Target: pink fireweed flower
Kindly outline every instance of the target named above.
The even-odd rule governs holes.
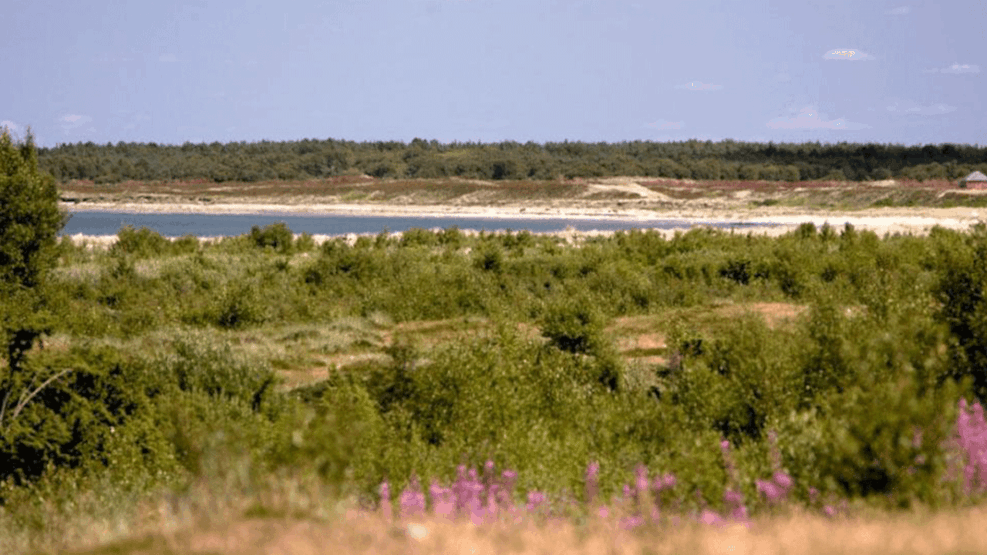
[[[429,488],[429,494],[431,499],[433,514],[447,519],[454,519],[456,507],[451,488],[442,487],[434,477]]]
[[[784,494],[782,489],[772,481],[768,480],[756,480],[757,491],[763,494],[769,501],[773,502],[779,500]]]
[[[596,461],[589,463],[586,472],[586,476],[585,480],[586,484],[586,501],[588,505],[592,505],[594,503],[598,490],[598,483],[599,465]]]
[[[388,481],[386,479],[380,484],[379,491],[381,500],[380,503],[380,510],[385,519],[390,520],[392,517],[392,509],[390,499],[390,490]]]
[[[543,505],[546,500],[545,496],[542,492],[536,491],[532,491],[528,493],[528,500],[526,508],[527,511],[532,513]]]
[[[636,469],[635,484],[635,496],[640,509],[649,501],[649,483],[648,470],[643,464],[639,464]]]
[[[410,516],[421,515],[425,513],[425,496],[421,491],[420,485],[417,477],[413,473],[408,485],[404,490],[399,497],[399,502],[402,519]]]
[[[495,483],[492,483],[487,490],[487,496],[486,513],[489,519],[496,520],[497,515],[499,512],[499,485]]]
[[[790,476],[783,472],[779,471],[774,473],[773,479],[774,483],[784,490],[786,492],[793,486],[793,482]]]
[[[815,504],[819,497],[819,490],[814,487],[810,487],[808,490],[810,501],[811,504]]]
[[[621,519],[618,525],[621,529],[628,530],[634,529],[644,524],[644,518],[640,516],[636,515],[635,516],[631,516]]]
[[[961,398],[959,404],[959,413],[957,419],[957,427],[958,443],[965,455],[966,463],[963,470],[965,490],[969,493],[987,488],[987,422],[984,417],[984,409],[980,403],[974,403],[969,409],[965,399]]]
[[[703,510],[698,519],[701,523],[709,525],[718,525],[723,523],[724,519],[717,513],[708,509]]]
[[[744,501],[743,494],[733,489],[727,489],[724,493],[724,501],[730,511],[731,518],[735,520],[743,521],[747,520],[748,513]]]
[[[496,483],[497,479],[495,471],[495,463],[491,460],[487,460],[484,466],[483,478],[482,482],[485,489],[487,492]]]
[[[503,487],[504,486],[506,492],[510,493],[513,492],[515,482],[517,477],[517,473],[512,470],[506,470],[502,472]]]
[[[727,489],[724,494],[724,501],[729,505],[742,505],[744,501],[743,495],[739,492],[731,489]]]

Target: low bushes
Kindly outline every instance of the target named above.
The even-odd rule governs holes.
[[[677,479],[662,495],[685,511],[729,513],[743,506],[752,511],[771,510],[767,492],[783,490],[788,499],[810,505],[827,496],[895,507],[963,503],[980,493],[963,482],[976,480],[981,467],[969,430],[957,437],[957,401],[983,399],[982,330],[987,276],[979,266],[987,251],[984,227],[965,234],[936,229],[927,237],[878,237],[871,233],[806,226],[777,240],[698,229],[667,240],[651,232],[621,233],[572,246],[526,233],[468,235],[452,230],[329,241],[303,255],[281,227],[243,237],[179,253],[147,232],[131,232],[124,245],[108,252],[71,250],[54,276],[55,329],[68,347],[30,351],[18,376],[8,374],[0,418],[0,478],[17,491],[71,471],[83,476],[109,473],[132,484],[187,483],[208,470],[210,453],[239,453],[257,473],[311,475],[343,494],[373,499],[385,477],[397,492],[417,478],[452,483],[458,465],[492,462],[517,471],[516,491],[582,497],[586,461],[599,461],[598,489],[606,499],[616,494],[638,463]],[[305,389],[285,393],[266,362],[245,356],[224,336],[230,330],[373,314],[396,322],[481,315],[493,321],[494,332],[425,352],[391,346],[391,362],[355,365]],[[634,314],[669,315],[668,308],[789,299],[808,305],[802,316],[786,327],[770,327],[760,316],[740,315],[699,330],[662,321],[669,347],[665,364],[629,365],[603,331],[611,318]],[[156,333],[177,336],[161,345]]]

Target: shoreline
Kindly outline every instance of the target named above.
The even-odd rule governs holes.
[[[472,218],[498,220],[530,219],[535,220],[555,219],[596,220],[611,222],[682,222],[684,226],[660,231],[669,234],[705,224],[735,223],[743,227],[733,229],[746,233],[782,235],[804,223],[812,223],[819,228],[826,223],[839,229],[848,223],[859,229],[873,231],[879,234],[926,234],[936,225],[949,229],[964,230],[982,221],[978,210],[971,208],[885,208],[854,210],[827,210],[774,206],[768,207],[726,206],[658,208],[637,208],[617,203],[590,205],[579,203],[544,203],[484,205],[424,204],[282,203],[256,202],[205,203],[183,202],[119,202],[63,202],[59,204],[69,212],[118,212],[134,214],[194,214],[323,217],[339,216],[360,217]],[[566,233],[592,233],[567,230]]]

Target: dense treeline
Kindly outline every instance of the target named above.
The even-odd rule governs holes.
[[[285,142],[186,144],[177,146],[137,143],[69,144],[39,149],[40,166],[62,182],[76,179],[107,183],[134,180],[146,181],[203,179],[215,182],[306,179],[361,174],[382,178],[406,178],[545,179],[631,175],[706,180],[778,180],[791,181],[825,179],[862,181],[895,178],[919,180],[960,178],[975,170],[987,172],[987,147],[952,144],[913,146],[883,144],[757,143],[721,141],[589,143],[577,142],[545,143],[442,143],[417,139],[410,142],[363,142],[309,139]]]

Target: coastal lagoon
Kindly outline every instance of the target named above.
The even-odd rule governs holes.
[[[687,228],[700,225],[729,229],[772,225],[765,222],[704,221],[665,219],[648,221],[644,220],[549,218],[509,218],[374,216],[328,215],[308,216],[276,214],[141,213],[96,211],[70,211],[71,217],[61,232],[62,235],[115,235],[122,226],[146,227],[165,236],[175,237],[189,235],[204,237],[217,236],[233,236],[249,233],[253,225],[261,227],[283,221],[293,232],[326,235],[371,234],[383,232],[399,232],[414,228],[430,229],[455,227],[463,230],[555,232],[570,228],[580,231],[608,231],[638,229],[664,229]]]

